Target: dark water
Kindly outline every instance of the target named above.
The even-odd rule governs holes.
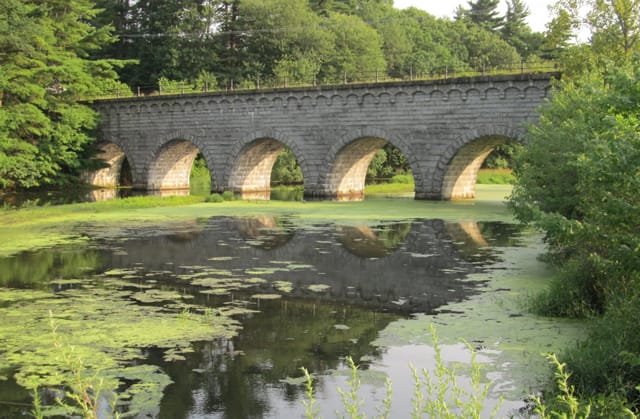
[[[172,227],[172,231],[132,229],[117,237],[95,235],[86,246],[59,247],[24,253],[0,260],[0,286],[8,288],[28,288],[49,290],[54,293],[75,285],[61,285],[60,279],[102,275],[116,268],[136,272],[133,282],[152,277],[145,285],[155,289],[172,290],[192,297],[191,304],[213,308],[240,302],[257,312],[238,316],[243,328],[235,338],[195,343],[195,350],[182,361],[165,362],[161,349],[147,348],[145,362],[160,366],[174,381],[165,390],[157,417],[167,418],[229,418],[300,417],[303,413],[304,387],[287,381],[287,377],[299,377],[302,365],[322,378],[318,382],[318,396],[328,413],[341,406],[338,398],[329,395],[329,388],[341,381],[331,373],[344,369],[346,354],[361,362],[361,369],[367,370],[369,364],[384,358],[388,363],[394,351],[372,344],[379,332],[395,321],[412,317],[417,313],[434,314],[445,305],[468,299],[484,291],[485,280],[470,279],[469,275],[483,272],[501,258],[501,248],[520,246],[520,227],[498,222],[447,223],[441,220],[423,219],[375,225],[351,226],[329,224],[299,227],[286,217],[261,216],[240,218],[220,217],[199,220]],[[25,414],[30,400],[25,391],[9,379],[0,383],[0,417],[18,417]],[[213,267],[229,272],[233,277],[245,280],[241,285],[228,285],[219,293],[192,280]],[[280,299],[252,298],[256,295],[281,294]],[[254,283],[246,279],[258,276],[262,281]],[[395,362],[407,362],[401,352]],[[282,290],[282,282],[289,284],[290,289]]]

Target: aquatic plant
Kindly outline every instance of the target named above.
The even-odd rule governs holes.
[[[0,371],[12,371],[17,384],[33,392],[42,391],[49,395],[59,395],[62,403],[51,404],[48,398],[34,397],[34,415],[68,415],[69,411],[90,412],[96,410],[98,401],[104,405],[105,400],[117,401],[117,408],[131,415],[155,415],[158,411],[164,388],[173,381],[156,366],[139,363],[145,348],[156,347],[165,352],[165,362],[184,359],[183,354],[191,351],[191,342],[221,338],[229,338],[237,334],[239,323],[220,311],[213,315],[179,302],[184,298],[175,292],[171,295],[177,302],[174,309],[136,302],[137,291],[128,289],[123,279],[110,275],[101,279],[84,279],[80,285],[54,294],[46,291],[6,289],[0,289],[0,316],[5,320],[0,325],[0,335],[4,337],[0,343]],[[163,300],[169,297],[169,293],[163,293],[157,297]]]
[[[414,418],[421,417],[426,413],[427,417],[448,418],[454,419],[460,417],[470,418],[495,417],[502,403],[500,401],[488,415],[483,414],[491,383],[482,384],[481,368],[476,356],[476,352],[468,342],[464,342],[471,354],[470,372],[471,389],[467,390],[458,383],[456,376],[457,371],[444,363],[435,327],[430,323],[430,332],[432,337],[435,354],[435,369],[433,373],[424,368],[420,374],[411,366],[413,373],[415,384],[412,415]]]
[[[483,383],[480,364],[477,359],[475,351],[472,346],[464,342],[471,354],[470,368],[468,372],[470,380],[470,389],[468,390],[458,382],[457,375],[459,371],[446,365],[443,359],[435,328],[431,323],[430,328],[435,354],[435,368],[433,372],[424,369],[420,372],[410,365],[414,379],[414,395],[412,401],[412,418],[431,417],[436,418],[455,419],[460,417],[477,419],[484,418],[495,418],[501,406],[502,400],[494,406],[490,412],[486,412],[486,403],[492,382]],[[347,390],[338,389],[343,405],[343,414],[336,412],[336,416],[364,419],[366,415],[361,411],[363,401],[360,396],[361,384],[358,368],[351,357],[347,356],[346,360],[350,373]],[[312,419],[318,417],[317,403],[313,395],[313,380],[307,369],[301,368],[305,376],[306,395],[307,399],[303,401],[306,419]],[[375,406],[381,418],[389,417],[392,407],[391,399],[392,391],[391,381],[386,378],[387,394],[381,406]]]
[[[305,392],[306,400],[303,400],[303,404],[305,408],[304,416],[308,419],[312,419],[317,417],[319,413],[319,409],[317,405],[317,402],[314,397],[313,377],[305,367],[301,367],[305,380],[304,382],[305,386]]]
[[[341,397],[345,412],[347,413],[350,418],[360,419],[364,419],[365,415],[360,411],[363,401],[359,395],[361,383],[358,373],[358,367],[350,356],[346,357],[347,364],[351,372],[349,379],[346,381],[349,387],[346,391],[339,388],[337,390]],[[336,416],[338,416],[338,412],[336,412]]]

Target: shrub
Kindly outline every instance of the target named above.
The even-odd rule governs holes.
[[[206,202],[219,203],[224,201],[224,197],[217,193],[214,193],[210,195],[205,199]]]

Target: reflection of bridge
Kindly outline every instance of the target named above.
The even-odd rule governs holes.
[[[456,79],[245,92],[143,97],[96,101],[94,106],[102,115],[99,144],[110,167],[90,176],[90,183],[106,186],[117,186],[123,161],[127,158],[135,189],[162,190],[188,188],[191,166],[198,153],[202,153],[209,167],[214,191],[252,192],[269,190],[271,167],[284,145],[292,150],[302,169],[305,195],[321,197],[362,196],[367,168],[376,151],[390,142],[407,157],[415,179],[415,195],[417,199],[451,199],[474,197],[477,170],[494,147],[509,140],[520,141],[524,130],[522,124],[536,117],[536,109],[548,95],[553,73]]]
[[[165,271],[173,266],[179,271],[181,266],[205,267],[211,266],[243,276],[242,272],[279,267],[291,263],[302,267],[294,270],[278,269],[264,278],[292,282],[294,297],[323,298],[403,312],[430,311],[446,303],[463,299],[474,293],[477,285],[463,279],[470,273],[477,272],[483,264],[490,262],[494,257],[476,226],[451,224],[438,220],[422,220],[404,224],[383,225],[373,229],[349,227],[329,226],[294,232],[286,221],[265,217],[252,219],[248,218],[212,218],[207,225],[200,225],[188,234],[135,238],[118,243],[120,250],[109,265],[115,267],[129,267],[141,264],[148,271]],[[329,286],[327,293],[316,294],[308,290],[312,284],[324,284]],[[209,262],[212,257],[220,260]]]

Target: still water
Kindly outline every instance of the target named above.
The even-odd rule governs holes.
[[[166,228],[135,227],[108,234],[87,224],[78,230],[88,238],[85,244],[35,250],[0,259],[0,312],[4,325],[0,349],[6,360],[0,366],[0,417],[19,417],[29,412],[33,394],[26,389],[36,376],[44,382],[55,382],[56,373],[48,370],[62,358],[85,361],[84,375],[118,376],[118,385],[103,393],[99,411],[108,411],[110,405],[134,417],[189,418],[264,418],[304,417],[306,396],[301,367],[307,368],[314,378],[315,396],[321,417],[333,417],[344,408],[338,389],[349,390],[346,355],[359,365],[361,411],[374,418],[387,394],[386,377],[392,382],[391,417],[410,417],[415,403],[413,369],[433,370],[435,353],[429,326],[434,323],[445,363],[458,371],[460,386],[467,386],[470,355],[463,339],[474,349],[482,366],[482,380],[490,386],[486,415],[498,405],[498,417],[527,416],[527,397],[537,392],[551,376],[540,353],[560,350],[580,337],[582,324],[535,318],[522,309],[525,296],[543,287],[550,273],[535,258],[542,250],[538,236],[511,222],[468,218],[456,221],[424,217],[392,220],[300,223],[296,214],[251,216],[216,216],[168,224]],[[52,403],[60,387],[37,387],[44,404]]]

